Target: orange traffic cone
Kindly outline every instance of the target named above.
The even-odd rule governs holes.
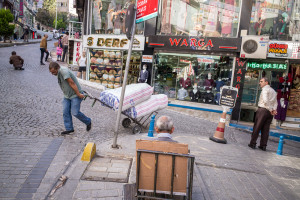
[[[220,143],[226,144],[227,142],[227,141],[224,137],[225,124],[226,120],[226,112],[223,112],[222,114],[219,122],[215,132],[213,137],[212,135],[209,139],[215,142]]]

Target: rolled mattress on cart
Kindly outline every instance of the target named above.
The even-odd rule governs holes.
[[[143,102],[124,111],[124,114],[135,119],[136,118],[142,117],[146,115],[150,114],[155,111],[160,110],[168,106],[168,99],[167,95],[161,94],[157,94],[159,95],[153,95],[147,100]]]
[[[123,104],[122,111],[123,111],[144,101],[148,100],[151,96],[153,92],[153,88],[149,85],[146,83],[138,83],[140,84],[135,84],[127,85],[126,87]],[[99,100],[114,110],[118,110],[119,108],[122,87],[116,89],[106,90],[100,93],[100,97]]]

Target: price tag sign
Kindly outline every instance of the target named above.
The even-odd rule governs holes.
[[[220,101],[220,105],[225,106],[232,108],[235,106],[236,98],[237,100],[238,89],[233,87],[227,86],[223,86],[221,90]]]

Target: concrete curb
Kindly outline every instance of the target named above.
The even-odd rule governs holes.
[[[11,43],[0,43],[0,48],[9,47],[14,46],[18,46],[32,44],[40,43],[41,41],[40,39],[39,41],[25,42]],[[51,40],[53,39],[49,40],[47,41],[53,41]]]
[[[211,200],[209,193],[202,178],[200,170],[199,170],[197,165],[195,162],[194,167],[194,174],[196,175],[198,182],[200,186],[203,197],[203,199],[207,200]]]

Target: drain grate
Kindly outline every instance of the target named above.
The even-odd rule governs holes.
[[[86,169],[81,178],[81,180],[99,181],[116,182],[123,183],[127,183],[129,175],[130,169],[132,163],[132,159],[124,158],[108,157],[104,157],[96,156],[91,162]]]

